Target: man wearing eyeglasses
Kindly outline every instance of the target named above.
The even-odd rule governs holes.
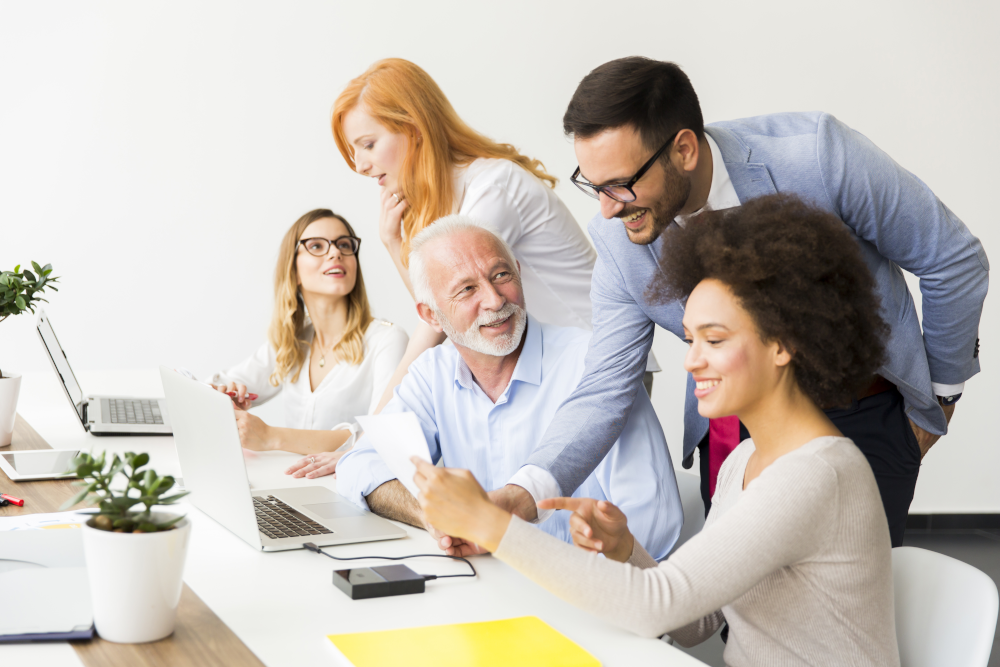
[[[579,165],[571,179],[582,191],[600,201],[600,214],[588,226],[599,255],[592,278],[593,333],[583,378],[556,415],[533,455],[507,486],[504,503],[530,520],[537,515],[533,500],[571,493],[614,443],[641,384],[645,358],[652,345],[655,323],[682,337],[682,303],[648,304],[644,293],[657,274],[658,258],[673,225],[684,226],[701,210],[730,208],[767,193],[792,193],[839,216],[856,237],[877,284],[884,315],[891,328],[887,361],[868,389],[848,406],[826,406],[828,416],[867,456],[877,479],[890,527],[893,546],[900,546],[922,456],[944,432],[966,380],[979,371],[978,328],[988,282],[988,261],[980,242],[929,188],[864,137],[826,113],[786,113],[704,125],[697,96],[686,75],[674,64],[633,56],[606,63],[585,76],[564,115],[564,131],[573,137]],[[748,434],[735,417],[710,422],[699,415],[690,374],[685,409],[684,466],[691,467],[695,448],[699,449],[703,498],[710,507],[713,477],[727,454]],[[922,328],[900,269],[920,277],[923,315]]]

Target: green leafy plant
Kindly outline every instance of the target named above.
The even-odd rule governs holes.
[[[27,310],[34,312],[35,302],[47,300],[37,296],[47,288],[57,292],[58,290],[52,283],[59,281],[58,277],[51,277],[52,269],[51,263],[40,267],[36,262],[32,262],[33,272],[26,269],[22,272],[20,265],[16,266],[13,271],[0,271],[0,322],[12,315],[17,315]],[[0,378],[4,378],[1,370],[0,372]]]
[[[69,472],[74,472],[83,480],[74,484],[83,487],[80,492],[64,504],[61,509],[65,510],[85,500],[98,503],[99,510],[92,522],[94,528],[116,532],[148,533],[172,529],[183,516],[160,522],[154,521],[152,515],[152,506],[173,504],[190,492],[186,491],[167,496],[163,496],[175,486],[175,479],[170,476],[159,477],[153,469],[141,470],[149,461],[149,454],[126,452],[123,458],[115,454],[110,461],[106,460],[106,451],[96,458],[82,451],[72,462]],[[121,473],[128,483],[123,492],[117,493],[111,489],[112,480]],[[138,505],[144,505],[144,510],[131,510]]]

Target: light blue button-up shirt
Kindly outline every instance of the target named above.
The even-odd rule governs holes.
[[[572,393],[582,374],[590,333],[577,328],[549,326],[529,316],[525,342],[508,387],[494,404],[475,381],[469,368],[453,345],[441,345],[427,351],[415,360],[382,413],[413,412],[418,417],[435,464],[441,459],[449,467],[469,469],[487,491],[504,486],[530,456],[562,402]],[[572,496],[610,500],[625,513],[631,532],[655,559],[665,558],[676,540],[684,518],[672,466],[663,431],[647,395],[640,391],[620,439]],[[339,493],[367,510],[366,497],[382,484],[396,478],[364,436],[353,449],[339,461],[337,471]],[[570,543],[569,512],[561,510],[538,528]]]

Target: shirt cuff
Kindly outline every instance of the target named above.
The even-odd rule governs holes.
[[[344,422],[334,426],[329,430],[348,430],[351,434],[345,442],[335,451],[348,450],[352,449],[356,443],[360,430],[361,432],[360,424],[356,422],[348,423]]]
[[[963,393],[964,389],[964,382],[956,384],[949,385],[932,382],[932,388],[936,396],[940,396],[945,397]]]
[[[537,466],[531,465],[524,465],[507,483],[522,487],[531,495],[536,504],[542,499],[561,497],[560,488],[554,477],[547,471]],[[551,517],[555,510],[547,510],[537,509],[538,516],[533,523],[542,523]]]

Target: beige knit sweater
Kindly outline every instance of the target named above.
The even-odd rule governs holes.
[[[821,437],[778,459],[743,490],[746,463],[755,449],[752,440],[743,441],[722,466],[706,528],[658,565],[637,542],[629,563],[614,562],[559,541],[514,517],[494,555],[562,598],[614,624],[650,638],[669,633],[679,643],[690,646],[708,638],[727,620],[731,626],[724,659],[729,667],[805,665],[899,666],[895,632],[890,536],[876,483],[866,459],[849,438]]]

